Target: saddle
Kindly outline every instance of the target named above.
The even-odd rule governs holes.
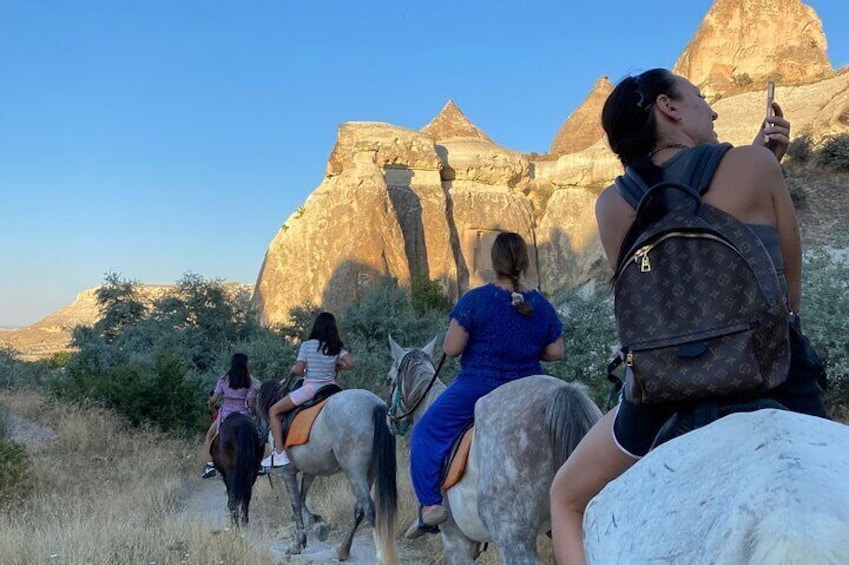
[[[444,463],[442,474],[443,478],[442,489],[447,490],[459,482],[462,478],[464,474],[474,432],[474,424],[471,424],[460,436],[453,445]]]
[[[307,443],[313,423],[321,411],[329,397],[343,390],[337,383],[331,383],[321,387],[316,393],[313,398],[304,403],[282,417],[281,421],[285,447],[287,448]],[[290,390],[295,390],[303,385],[303,379],[299,379]]]

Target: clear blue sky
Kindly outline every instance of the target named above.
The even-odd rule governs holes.
[[[145,283],[174,283],[184,272],[254,283],[267,246],[285,219],[320,182],[340,122],[371,119],[420,129],[451,99],[499,144],[521,151],[546,151],[557,129],[602,74],[616,81],[627,73],[657,66],[672,66],[712,3],[708,0],[669,3],[661,0],[572,2],[321,1],[63,1],[0,0],[0,325],[28,325],[72,300],[79,290],[98,285],[108,270]],[[823,19],[835,68],[849,64],[849,1],[844,0],[809,1]]]

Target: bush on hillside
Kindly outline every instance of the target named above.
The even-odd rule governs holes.
[[[806,135],[802,135],[793,139],[789,145],[786,154],[792,161],[795,164],[807,163],[811,158],[813,154],[813,143],[811,138]]]
[[[453,302],[446,296],[439,281],[430,279],[425,274],[421,274],[413,278],[411,289],[411,305],[417,314],[422,315],[430,311],[435,311],[447,314],[453,306]]]
[[[20,359],[18,352],[10,348],[0,347],[0,387],[11,389],[26,387],[40,388],[44,386],[61,373],[62,369],[58,355],[41,361],[28,362]]]
[[[20,484],[25,481],[30,471],[30,462],[26,447],[9,439],[0,439],[0,499],[5,499],[11,496]]]
[[[573,291],[557,304],[564,327],[564,341],[565,357],[563,361],[546,365],[546,369],[552,374],[568,381],[578,381],[588,386],[592,398],[601,407],[605,407],[610,389],[610,383],[607,379],[606,367],[613,355],[617,341],[612,298],[606,289],[589,293],[579,290]]]
[[[845,172],[849,170],[849,134],[838,134],[825,139],[817,150],[817,162],[822,166],[833,170]]]
[[[803,273],[803,306],[801,317],[804,333],[809,339],[816,350],[823,356],[830,382],[831,389],[826,396],[827,403],[834,414],[841,413],[849,417],[849,263],[845,260],[837,259],[825,249],[817,249],[806,254]]]
[[[92,326],[74,328],[72,344],[78,349],[67,361],[66,374],[55,383],[54,391],[66,399],[99,401],[115,409],[134,424],[149,421],[166,430],[191,431],[203,428],[205,403],[217,377],[228,369],[231,354],[241,350],[249,355],[252,373],[260,380],[286,373],[294,358],[292,347],[280,332],[262,327],[246,292],[229,290],[221,282],[187,274],[179,281],[176,289],[141,309],[132,304],[138,299],[134,283],[109,274],[98,294],[102,317]]]
[[[385,394],[387,373],[391,362],[388,340],[389,334],[403,347],[421,347],[437,337],[437,359],[441,352],[441,340],[447,327],[447,318],[442,310],[426,310],[420,314],[416,312],[407,293],[400,287],[395,279],[386,277],[382,279],[364,295],[359,304],[349,307],[342,316],[341,323],[342,338],[357,363],[354,370],[339,375],[345,387],[367,388],[380,396]],[[443,374],[448,381],[453,372],[453,364],[446,364]]]

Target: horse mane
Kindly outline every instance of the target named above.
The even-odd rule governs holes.
[[[286,388],[283,384],[276,380],[268,380],[261,383],[256,399],[257,409],[258,413],[262,415],[264,421],[267,421],[270,407],[285,396],[287,393]]]
[[[410,400],[417,399],[424,394],[435,372],[435,368],[431,358],[424,351],[417,349],[412,349],[404,355],[398,368],[398,378],[402,379],[401,385],[405,397]]]

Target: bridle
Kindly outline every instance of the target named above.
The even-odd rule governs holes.
[[[411,428],[413,423],[411,416],[417,409],[427,396],[436,381],[447,356],[443,353],[431,379],[424,391],[413,404],[410,408],[405,410],[401,415],[396,415],[397,410],[406,408],[401,376],[402,367],[406,373],[405,361],[409,366],[409,355],[414,351],[409,351],[399,360],[396,376],[390,387],[387,404],[390,429],[395,435],[404,436]]]

